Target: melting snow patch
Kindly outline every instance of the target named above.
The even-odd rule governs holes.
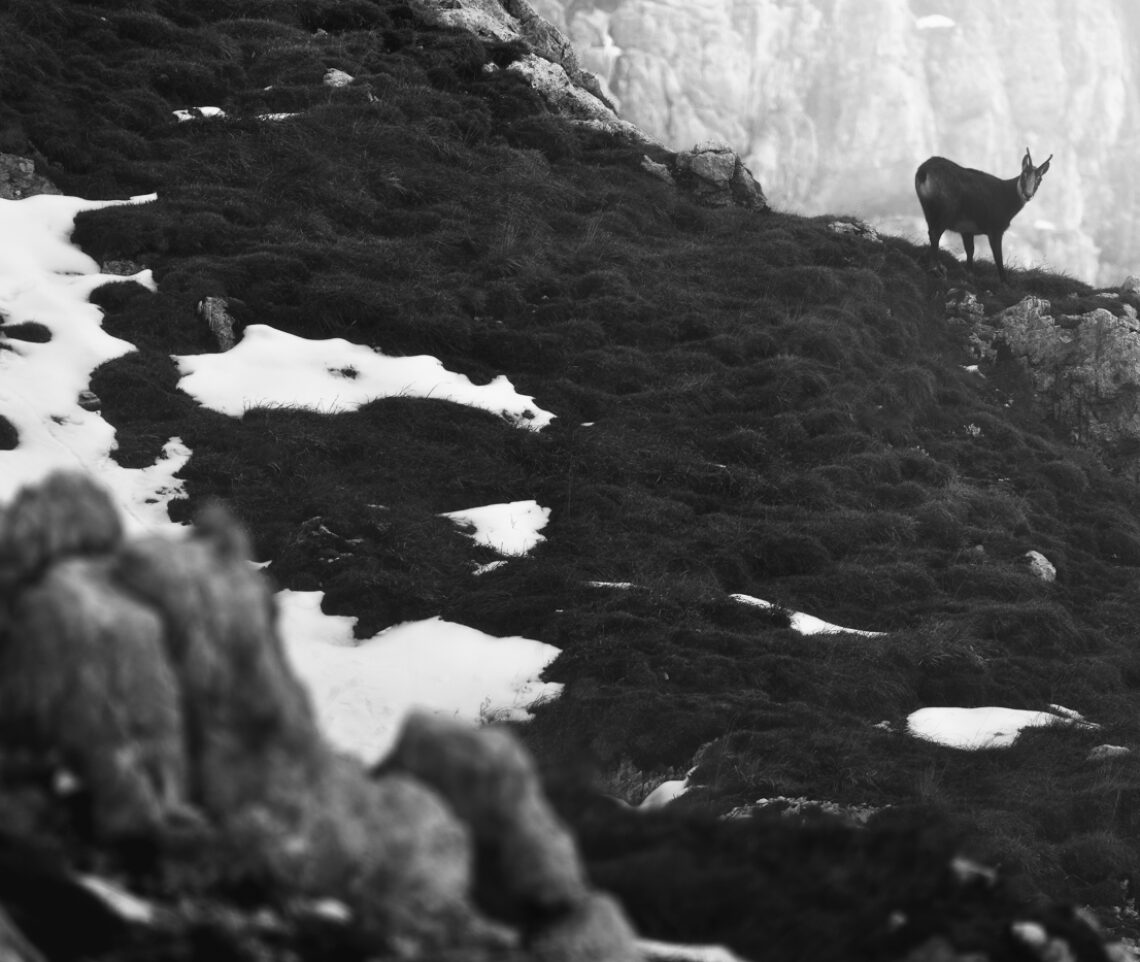
[[[641,801],[638,808],[644,810],[650,810],[662,808],[683,795],[689,790],[688,778],[684,779],[670,780],[662,783],[654,789]]]
[[[563,685],[539,681],[539,675],[560,652],[556,647],[522,637],[496,637],[436,618],[394,626],[365,641],[353,640],[354,618],[325,616],[320,613],[321,592],[278,592],[281,631],[288,660],[311,695],[320,727],[335,746],[373,764],[390,749],[404,716],[413,706],[477,724],[488,719],[522,721],[530,719],[529,707],[558,696]]]
[[[138,196],[129,200],[93,201],[58,195],[39,195],[17,201],[0,200],[0,310],[11,324],[31,321],[47,329],[51,337],[43,342],[5,340],[8,350],[0,351],[0,413],[14,426],[18,440],[16,449],[0,451],[0,502],[6,501],[22,486],[36,482],[55,469],[85,470],[111,489],[131,533],[171,524],[164,505],[181,491],[181,483],[173,478],[190,454],[177,438],[168,441],[161,460],[147,470],[121,468],[110,456],[116,445],[114,430],[97,411],[85,410],[79,397],[88,389],[91,372],[102,363],[132,352],[134,346],[110,335],[101,327],[102,311],[88,300],[92,291],[106,283],[133,281],[153,291],[154,283],[149,270],[128,277],[100,273],[96,262],[69,242],[76,215],[83,211],[151,201],[155,195]]]
[[[204,106],[191,108],[175,110],[173,113],[179,123],[197,119],[224,119],[226,116],[225,112],[220,108],[212,106]]]
[[[1055,712],[989,707],[969,708],[933,707],[916,710],[907,719],[908,734],[949,747],[969,750],[1010,747],[1025,728],[1034,727],[1080,725],[1084,727],[1098,727],[1086,721],[1077,713],[1059,706],[1051,706]]]
[[[477,386],[463,375],[447,371],[439,360],[431,356],[388,357],[370,348],[338,338],[310,340],[280,331],[266,325],[250,325],[238,345],[223,354],[183,355],[174,358],[182,375],[179,386],[208,408],[236,417],[256,406],[282,406],[301,407],[328,413],[355,409],[380,397],[411,396],[447,400],[493,412],[522,427],[541,431],[554,417],[533,404],[533,398],[519,395],[505,376],[499,376],[486,385]],[[357,375],[349,379],[339,372],[352,369]]]
[[[846,628],[829,623],[813,616],[798,612],[789,612],[790,622],[792,629],[803,635],[832,634],[851,634],[866,637],[882,637],[884,633],[880,632]],[[745,594],[731,594],[731,598],[744,604],[769,610],[774,607],[771,603]]]
[[[468,532],[476,543],[493,549],[503,556],[523,556],[546,538],[539,533],[549,520],[550,509],[539,506],[533,499],[485,506],[445,513],[441,516],[448,518],[460,526],[472,530]]]

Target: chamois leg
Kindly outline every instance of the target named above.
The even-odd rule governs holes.
[[[1003,261],[1002,244],[1002,233],[987,234],[989,241],[993,257],[998,273],[1000,280],[1003,284],[1007,283],[1007,279]]]
[[[930,244],[930,257],[932,268],[939,273],[943,273],[938,257],[940,242],[943,231],[930,227],[928,233]]]
[[[966,256],[966,263],[967,269],[972,275],[974,268],[974,263],[975,243],[974,236],[969,234],[962,234],[961,236]]]

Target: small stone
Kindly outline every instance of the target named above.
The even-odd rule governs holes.
[[[675,183],[673,176],[669,169],[665,164],[657,163],[647,156],[643,156],[640,166],[643,171],[660,180],[671,185]]]
[[[101,399],[93,392],[89,390],[83,390],[78,397],[78,404],[82,409],[93,412],[101,409]]]
[[[1040,923],[1027,921],[1013,923],[1010,928],[1014,937],[1031,948],[1041,950],[1048,942],[1048,933]]]
[[[1051,583],[1055,581],[1057,573],[1055,568],[1049,560],[1039,552],[1033,550],[1026,552],[1025,557],[1028,561],[1032,573],[1039,578],[1047,583]]]
[[[962,856],[956,856],[951,860],[950,867],[952,873],[959,883],[965,885],[980,882],[991,887],[997,883],[997,873],[995,869]]]
[[[352,75],[336,68],[330,68],[325,74],[323,78],[323,82],[330,87],[341,88],[350,85],[355,79]]]
[[[1086,761],[1102,761],[1114,758],[1124,757],[1131,754],[1131,749],[1127,747],[1123,746],[1107,744],[1102,744],[1091,749],[1086,757]]]
[[[847,221],[837,220],[830,223],[828,227],[832,232],[842,235],[858,237],[874,243],[882,243],[882,238],[878,231],[869,225],[860,221]]]
[[[230,350],[236,344],[236,337],[234,331],[234,319],[228,312],[226,299],[218,297],[208,296],[198,301],[197,312],[200,318],[207,324],[215,338],[219,348],[223,352]]]

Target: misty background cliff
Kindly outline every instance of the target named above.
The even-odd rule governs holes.
[[[584,66],[601,77],[623,116],[672,148],[683,149],[703,140],[722,140],[739,152],[776,207],[811,214],[849,212],[891,231],[922,239],[925,229],[913,190],[914,169],[934,153],[1008,178],[1016,175],[1026,145],[1038,163],[1056,155],[1044,188],[1016,220],[1006,239],[1007,257],[1020,266],[1044,265],[1093,283],[1114,284],[1140,269],[1140,196],[1134,175],[1137,120],[1140,112],[1140,9],[1130,0],[974,0],[952,4],[944,0],[536,0],[537,10],[569,34]],[[962,254],[958,235],[947,235],[943,245]]]

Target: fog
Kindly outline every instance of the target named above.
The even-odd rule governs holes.
[[[1008,179],[1015,176],[1027,146],[1038,164],[1053,153],[1051,169],[1035,199],[1018,215],[1005,239],[1006,264],[1022,267],[1044,266],[1089,282],[1114,286],[1140,268],[1140,193],[1134,183],[1132,157],[1140,111],[1140,4],[1129,0],[761,0],[538,0],[537,8],[570,35],[583,66],[598,75],[621,114],[667,146],[683,150],[705,140],[723,141],[740,153],[776,208],[810,214],[853,214],[894,233],[925,241],[925,229],[912,183],[918,163],[935,153]],[[962,254],[957,235],[947,235],[942,246]],[[983,239],[977,254],[990,257]]]

